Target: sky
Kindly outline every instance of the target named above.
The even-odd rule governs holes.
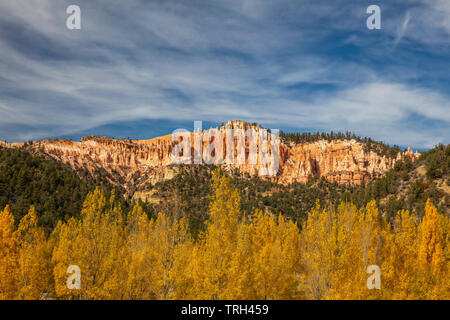
[[[0,0],[0,140],[15,142],[57,137],[75,139],[91,134],[104,135],[119,138],[145,139],[169,133],[178,128],[193,130],[193,120],[204,120],[204,127],[232,120],[256,122],[267,128],[289,131],[350,131],[392,144],[424,150],[441,143],[449,144],[450,128],[450,1],[446,0],[200,0],[96,0]],[[66,26],[67,6],[77,4],[81,10],[81,30],[69,30]],[[367,9],[371,4],[381,7],[381,30],[369,30],[366,25]]]

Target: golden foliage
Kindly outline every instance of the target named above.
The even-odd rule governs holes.
[[[398,212],[393,222],[386,221],[373,200],[361,209],[350,203],[342,203],[336,208],[321,208],[318,204],[311,211],[301,230],[293,221],[257,210],[250,216],[241,215],[239,191],[232,187],[230,179],[216,171],[213,177],[212,194],[209,210],[210,216],[203,234],[196,240],[191,238],[185,219],[174,219],[161,213],[153,220],[137,205],[125,216],[113,193],[109,195],[98,189],[88,195],[84,203],[80,219],[72,218],[66,222],[60,222],[47,239],[38,224],[36,212],[33,206],[15,230],[13,216],[8,206],[0,214],[0,299],[38,299],[48,297],[60,299],[449,299],[450,285],[448,273],[450,221],[448,217],[440,214],[429,200],[426,205],[425,216],[420,220],[404,209]],[[368,290],[366,269],[372,264],[381,268],[381,289]],[[67,269],[72,264],[81,268],[81,289],[69,289],[66,284]]]
[[[38,221],[35,209],[32,205],[27,215],[22,218],[18,227],[17,233],[17,237],[20,249],[18,255],[19,269],[18,298],[23,299],[40,299],[46,293],[50,291],[52,278],[50,261],[51,251],[47,243],[43,229],[38,227]]]
[[[17,298],[17,285],[19,277],[17,271],[19,262],[18,261],[18,245],[16,235],[14,231],[14,219],[9,206],[6,206],[4,210],[0,214],[0,299],[13,299]]]
[[[123,260],[125,252],[125,234],[121,208],[114,203],[114,194],[108,202],[105,195],[100,189],[96,189],[93,193],[89,194],[84,202],[80,221],[71,218],[67,224],[62,225],[58,231],[58,243],[53,252],[52,261],[54,265],[55,288],[56,294],[59,298],[80,299],[119,299],[124,297],[124,292],[126,276],[123,271]],[[67,269],[69,265],[76,265],[80,267],[82,276],[80,290],[69,290],[66,285]]]

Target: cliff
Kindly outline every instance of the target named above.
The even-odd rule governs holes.
[[[67,140],[42,140],[25,147],[41,151],[53,158],[70,166],[75,170],[83,169],[88,171],[92,174],[102,172],[111,183],[122,186],[131,193],[148,183],[153,184],[159,181],[170,179],[178,172],[179,166],[173,164],[173,158],[171,154],[178,142],[172,140],[171,134],[147,140],[123,140],[94,136],[85,137],[79,142]],[[394,166],[395,162],[406,157],[414,160],[420,155],[416,150],[414,154],[410,148],[399,154],[395,159],[379,155],[375,152],[365,150],[364,143],[353,140],[335,140],[331,141],[321,140],[315,142],[298,144],[279,143],[279,164],[277,173],[273,176],[265,176],[261,178],[284,184],[295,182],[305,182],[314,177],[324,177],[331,182],[357,184],[379,177],[385,172]],[[263,166],[258,156],[255,164],[249,164],[250,143],[248,139],[244,139],[245,151],[245,163],[237,164],[237,150],[233,151],[233,165],[225,160],[222,166],[227,170],[237,169],[241,172],[257,176]],[[226,153],[225,147],[226,143],[227,129],[242,129],[257,128],[241,121],[229,122],[218,130],[223,138],[224,158]],[[208,130],[204,130],[201,136],[204,141],[202,148],[203,154],[210,143],[214,143],[214,138],[208,139]],[[20,147],[24,144],[0,142],[0,146],[7,147]],[[194,149],[192,142],[191,158],[193,159]],[[194,133],[190,133],[193,142],[195,138]],[[235,138],[233,142],[235,148],[238,143]],[[258,140],[257,145],[258,152],[261,146]]]

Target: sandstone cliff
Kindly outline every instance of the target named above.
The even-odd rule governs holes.
[[[33,143],[29,148],[42,151],[55,159],[71,166],[74,170],[85,169],[91,173],[98,172],[104,172],[110,182],[121,185],[131,193],[148,183],[153,184],[162,180],[171,179],[179,171],[179,166],[173,164],[172,152],[181,139],[173,142],[171,134],[147,140],[121,140],[104,137],[91,136],[83,138],[80,142],[65,140],[45,140]],[[359,184],[380,176],[394,165],[396,161],[405,157],[415,160],[419,156],[419,152],[414,153],[410,149],[398,154],[395,159],[379,155],[373,151],[365,151],[363,143],[353,140],[336,140],[330,141],[320,140],[312,143],[296,144],[279,143],[279,164],[277,174],[273,176],[265,176],[261,178],[284,184],[295,182],[305,182],[314,177],[324,177],[330,181],[340,183]],[[237,169],[241,172],[253,175],[259,175],[262,165],[258,156],[255,164],[249,164],[250,140],[244,140],[245,148],[245,163],[237,164],[237,150],[233,151],[233,165],[225,160],[222,166],[227,170]],[[255,128],[248,124],[240,121],[229,122],[218,130],[222,133],[223,141],[222,146],[225,150],[227,129],[244,129]],[[203,141],[202,152],[215,139],[208,139],[208,130],[204,130],[201,136]],[[0,141],[0,146],[7,147],[19,147],[24,144],[10,144]],[[194,146],[192,143],[191,158],[194,158]],[[194,142],[194,133],[189,133]],[[232,144],[239,144],[235,138]],[[257,151],[261,147],[258,140]]]

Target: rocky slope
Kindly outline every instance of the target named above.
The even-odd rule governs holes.
[[[318,142],[296,145],[288,148],[287,153],[286,160],[281,168],[281,172],[278,181],[284,184],[295,182],[306,182],[314,177],[324,177],[331,182],[357,184],[364,182],[368,182],[373,179],[381,176],[387,171],[392,168],[397,160],[408,157],[412,160],[418,158],[419,152],[413,153],[410,148],[402,153],[398,154],[396,159],[380,156],[376,152],[372,151],[366,152],[363,144],[354,140],[336,140],[330,142],[323,140]]]
[[[105,176],[111,183],[122,186],[131,193],[149,183],[153,184],[159,181],[170,179],[175,176],[179,168],[173,162],[172,152],[179,142],[173,141],[171,134],[147,140],[122,140],[93,136],[84,137],[80,142],[65,140],[45,140],[25,145],[28,148],[43,152],[57,160],[69,165],[75,170],[83,168],[92,174],[99,173]],[[396,159],[378,155],[375,151],[366,151],[363,143],[353,140],[335,140],[331,141],[321,140],[312,143],[292,144],[279,143],[279,167],[276,175],[261,178],[284,184],[295,182],[306,182],[314,177],[324,177],[329,181],[341,184],[358,184],[369,181],[380,176],[395,165],[397,160],[407,157],[413,160],[419,156],[418,152],[413,153],[410,149],[398,154]],[[237,164],[237,150],[233,152],[234,164],[230,164],[225,160],[222,166],[227,170],[237,169],[241,172],[254,176],[259,174],[263,165],[258,156],[255,164],[249,164],[250,141],[245,139],[245,164]],[[229,122],[219,129],[223,136],[224,156],[226,153],[226,129],[244,129],[257,128],[247,123],[239,121]],[[203,130],[202,135],[204,140],[202,148],[203,152],[214,139],[208,139],[209,130]],[[20,147],[24,145],[17,143],[11,144],[0,142],[0,146],[7,147]],[[192,144],[191,156],[193,160],[194,149]],[[236,149],[238,142],[235,138],[234,143]],[[262,146],[257,142],[257,151]],[[190,133],[192,140],[194,142],[194,134]],[[214,155],[215,151],[210,154]]]

